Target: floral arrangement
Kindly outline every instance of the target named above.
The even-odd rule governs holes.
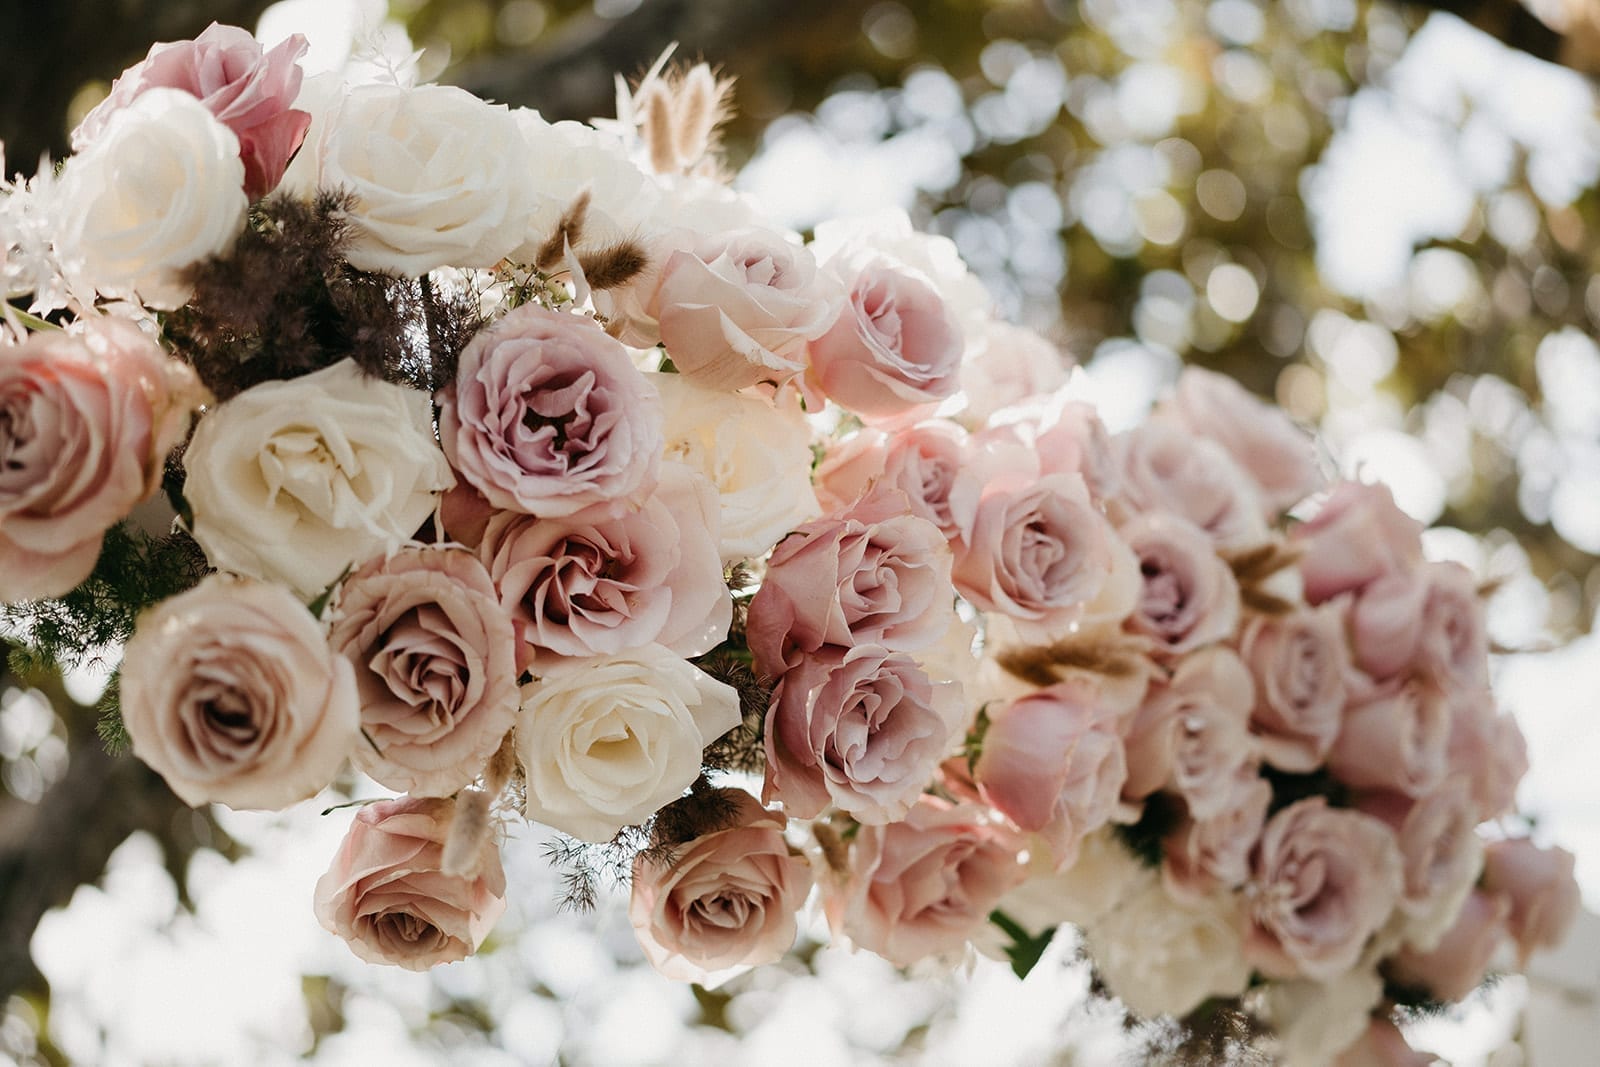
[[[559,830],[573,901],[592,901],[596,871],[624,868],[639,945],[663,975],[700,983],[779,959],[796,941],[798,914],[818,900],[833,935],[898,964],[1006,953],[1024,975],[1060,924],[1077,926],[1103,988],[1138,1015],[1233,1020],[1298,1063],[1394,1051],[1396,1013],[1469,995],[1504,945],[1526,954],[1557,941],[1578,907],[1571,855],[1507,834],[1525,749],[1491,696],[1481,590],[1464,566],[1424,560],[1420,529],[1379,486],[1327,479],[1309,435],[1226,378],[1193,367],[1139,427],[1110,435],[1052,344],[1002,320],[947,240],[914,232],[903,215],[829,222],[802,242],[725,184],[717,142],[732,87],[704,66],[656,70],[619,91],[617,120],[555,124],[445,86],[303,78],[300,38],[266,51],[246,31],[214,25],[196,40],[156,46],[82,123],[63,167],[0,188],[4,337],[0,350],[0,594],[24,655],[63,666],[125,646],[104,725],[189,803],[275,810],[312,798],[351,766],[400,796],[362,805],[316,894],[316,916],[365,960],[422,969],[473,953],[505,906],[498,838],[519,817]]]

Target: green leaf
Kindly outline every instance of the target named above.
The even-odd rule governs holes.
[[[1057,928],[1051,927],[1036,936],[1030,935],[1024,927],[998,909],[990,913],[989,920],[1001,929],[1013,942],[1005,948],[1006,955],[1010,959],[1013,971],[1019,979],[1025,979],[1038,962],[1053,939]]]

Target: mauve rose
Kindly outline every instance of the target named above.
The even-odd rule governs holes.
[[[366,805],[358,812],[329,870],[319,879],[315,891],[315,914],[324,928],[344,939],[354,953],[365,962],[391,964],[416,971],[465,958],[475,952],[505,909],[505,877],[497,846],[487,837],[475,872],[464,875],[445,874],[441,869],[444,848],[456,807],[450,799],[402,797]]]
[[[1272,796],[1272,786],[1251,767],[1244,767],[1234,777],[1226,805],[1219,814],[1204,820],[1186,819],[1163,843],[1162,883],[1174,898],[1197,903],[1218,889],[1234,889],[1249,880],[1251,855],[1262,833]]]
[[[1403,888],[1399,906],[1406,919],[1402,933],[1405,942],[1423,950],[1434,948],[1454,918],[1482,868],[1484,849],[1475,831],[1477,815],[1466,779],[1458,777],[1446,781],[1441,787],[1415,800],[1394,792],[1366,793],[1357,798],[1357,808],[1382,820],[1395,833],[1403,863]]]
[[[565,516],[598,503],[617,504],[648,491],[655,480],[663,448],[663,417],[658,394],[624,348],[589,318],[527,304],[508,313],[493,326],[479,332],[461,353],[455,382],[440,393],[439,433],[449,462],[497,508],[547,517]]]
[[[1401,1031],[1390,1019],[1374,1016],[1369,1021],[1366,1029],[1354,1044],[1343,1050],[1333,1062],[1333,1067],[1430,1067],[1438,1061],[1432,1055],[1415,1050],[1407,1042]]]
[[[775,678],[802,655],[829,645],[877,644],[894,651],[911,651],[930,646],[944,634],[954,617],[949,552],[945,539],[932,523],[908,513],[904,494],[881,492],[863,499],[843,513],[808,522],[779,543],[770,557],[762,584],[748,606],[747,638],[758,672]]]
[[[360,713],[351,663],[328,649],[320,623],[290,591],[278,585],[212,574],[190,590],[163,601],[141,615],[124,652],[119,698],[133,753],[162,775],[176,795],[192,806],[214,801],[238,809],[279,810],[314,794],[330,782],[359,741]]]
[[[1180,515],[1202,529],[1223,553],[1237,553],[1261,546],[1271,538],[1258,490],[1227,452],[1213,441],[1193,435],[1181,426],[1156,417],[1116,438],[1121,476],[1119,503],[1121,512],[1167,511]]]
[[[928,956],[961,948],[984,924],[1002,896],[1026,877],[1011,833],[985,821],[981,809],[973,805],[954,806],[925,795],[898,821],[879,826],[863,826],[852,843],[847,883],[825,899],[831,929],[901,967]]]
[[[1348,609],[1351,644],[1356,665],[1377,680],[1386,679],[1414,669],[1425,673],[1442,685],[1482,684],[1487,681],[1488,644],[1483,609],[1472,573],[1458,563],[1435,562],[1383,575],[1364,586]]]
[[[1393,834],[1381,821],[1356,811],[1329,808],[1324,797],[1312,797],[1287,806],[1269,820],[1254,855],[1252,879],[1245,890],[1248,907],[1246,955],[1258,970],[1273,978],[1305,977],[1327,981],[1350,969],[1357,961],[1368,938],[1388,920],[1402,890],[1402,860]]]
[[[668,862],[651,862],[643,852],[634,861],[629,916],[637,938],[652,966],[666,977],[680,981],[704,982],[711,974],[735,967],[764,965],[780,959],[794,943],[797,932],[796,914],[803,905],[814,881],[807,861],[791,849],[784,838],[785,816],[764,810],[755,798],[739,789],[719,790],[733,809],[724,827],[677,846]]]
[[[1325,482],[1312,437],[1297,425],[1280,409],[1260,400],[1227,376],[1191,365],[1180,375],[1172,402],[1164,411],[1192,432],[1221,444],[1257,485],[1269,515],[1284,511],[1317,490]]]
[[[1293,773],[1309,773],[1321,764],[1340,732],[1347,695],[1347,680],[1350,667],[1342,616],[1334,605],[1277,616],[1253,616],[1240,634],[1239,651],[1257,684],[1251,727],[1266,763]]]
[[[0,599],[8,603],[64,594],[88,577],[98,557],[105,531],[158,488],[167,452],[184,437],[192,410],[203,394],[190,368],[169,358],[157,343],[128,322],[95,317],[82,332],[43,331],[31,334],[20,345],[0,345],[0,522]]]
[[[1407,571],[1421,561],[1421,524],[1398,509],[1387,486],[1346,481],[1338,483],[1312,519],[1295,527],[1293,533],[1303,552],[1299,565],[1307,601],[1317,605],[1339,594],[1359,590],[1385,574]]]
[[[1218,556],[1214,544],[1197,526],[1175,515],[1153,512],[1137,516],[1117,531],[1138,559],[1143,586],[1138,604],[1125,623],[1126,628],[1152,638],[1155,655],[1175,656],[1232,636],[1240,615],[1239,587],[1231,568]]]
[[[938,765],[965,723],[961,687],[954,682],[933,682],[912,657],[870,643],[844,648],[828,646],[804,657],[785,673],[774,691],[765,724],[766,775],[763,801],[781,800],[788,815],[812,818],[831,804],[863,823],[885,823],[902,817],[933,778]]]
[[[559,658],[617,654],[655,642],[684,657],[706,653],[726,635],[733,610],[718,551],[719,502],[706,480],[677,463],[663,464],[660,483],[636,508],[614,516],[603,506],[559,518],[539,519],[507,511],[491,519],[478,550],[517,632],[519,666],[548,665]]]
[[[1364,789],[1393,789],[1417,798],[1439,786],[1449,769],[1448,748],[1451,732],[1451,707],[1445,694],[1423,677],[1413,676],[1392,680],[1352,694],[1338,738],[1328,754],[1327,767],[1345,784]]]
[[[412,545],[368,562],[341,584],[328,643],[354,666],[363,728],[371,743],[355,747],[351,757],[356,766],[387,787],[419,795],[447,796],[472,783],[513,725],[519,705],[513,628],[484,566],[464,547]]]
[[[1023,830],[1040,835],[1060,869],[1074,862],[1082,837],[1106,824],[1116,808],[1127,771],[1123,742],[1119,734],[1117,709],[1102,700],[1098,687],[1079,681],[1060,683],[988,710],[989,723],[972,773],[981,798]]]
[[[173,88],[196,96],[216,118],[236,135],[245,172],[244,190],[252,201],[275,189],[306,134],[312,115],[292,108],[304,75],[298,63],[309,47],[305,36],[295,33],[268,52],[246,29],[213,23],[194,40],[154,44],[144,60],[128,69],[115,81],[107,98],[89,112],[72,134],[73,151],[80,151],[101,134],[112,116],[150,88]]]
[[[1214,646],[1181,659],[1171,679],[1163,685],[1153,685],[1125,735],[1129,773],[1123,797],[1136,802],[1158,790],[1170,789],[1183,797],[1193,818],[1202,820],[1218,817],[1229,808],[1237,775],[1257,759],[1247,726],[1255,687],[1245,666],[1232,651]]]
[[[1434,948],[1425,952],[1409,947],[1404,948],[1389,961],[1386,971],[1390,980],[1405,986],[1424,988],[1438,1000],[1451,1002],[1463,999],[1483,982],[1491,960],[1503,942],[1509,938],[1508,922],[1512,909],[1510,898],[1474,889],[1466,898],[1453,924]]]
[[[1486,848],[1482,884],[1485,892],[1505,895],[1511,902],[1508,924],[1511,935],[1517,943],[1520,965],[1525,967],[1529,957],[1537,948],[1553,948],[1559,945],[1575,920],[1581,905],[1579,888],[1574,876],[1575,856],[1563,848],[1539,848],[1526,839],[1510,839],[1490,843]]]

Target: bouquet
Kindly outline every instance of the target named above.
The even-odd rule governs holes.
[[[985,951],[1026,972],[1062,923],[1079,928],[1102,987],[1136,1015],[1244,1019],[1293,1062],[1372,1055],[1398,1041],[1395,1012],[1468,996],[1505,945],[1519,956],[1558,941],[1578,906],[1572,856],[1505,833],[1526,751],[1490,692],[1482,590],[1466,567],[1425,559],[1420,529],[1380,486],[1331,480],[1308,434],[1225,377],[1192,367],[1142,425],[1111,435],[1053,344],[1002,320],[949,241],[915,232],[903,214],[824,223],[804,242],[727,185],[717,139],[732,87],[705,66],[658,68],[618,92],[618,118],[589,126],[490,104],[445,85],[303,79],[298,37],[266,51],[246,31],[215,25],[195,40],[156,46],[79,126],[63,167],[0,191],[4,342],[0,347],[0,598],[36,655],[61,662],[125,642],[106,726],[188,803],[275,810],[312,798],[352,766],[397,796],[360,805],[314,900],[317,917],[365,960],[422,970],[475,952],[506,904],[498,840],[520,818],[559,830],[574,901],[592,900],[595,867],[623,867],[642,952],[667,977],[705,983],[782,957],[813,901],[836,937],[902,966]]]

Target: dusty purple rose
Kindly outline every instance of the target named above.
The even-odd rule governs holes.
[[[1416,800],[1394,792],[1366,793],[1357,798],[1357,808],[1384,821],[1395,832],[1403,863],[1403,890],[1399,906],[1411,920],[1406,930],[1406,941],[1423,949],[1432,949],[1444,933],[1482,868],[1483,848],[1476,833],[1477,815],[1466,780],[1458,777]]]
[[[1175,515],[1155,512],[1137,516],[1118,531],[1138,558],[1143,587],[1137,607],[1125,622],[1128,629],[1152,638],[1157,655],[1179,655],[1232,636],[1239,619],[1240,603],[1238,584],[1229,565],[1218,555],[1214,544],[1197,526]]]
[[[1375,679],[1386,679],[1415,669],[1443,684],[1486,683],[1488,648],[1483,606],[1472,573],[1458,563],[1433,562],[1385,575],[1364,586],[1349,609],[1349,626],[1355,663]]]
[[[1256,681],[1256,704],[1250,721],[1266,762],[1282,770],[1305,774],[1320,765],[1340,732],[1346,700],[1349,662],[1342,617],[1333,605],[1274,617],[1254,616],[1241,633],[1239,651]]]

